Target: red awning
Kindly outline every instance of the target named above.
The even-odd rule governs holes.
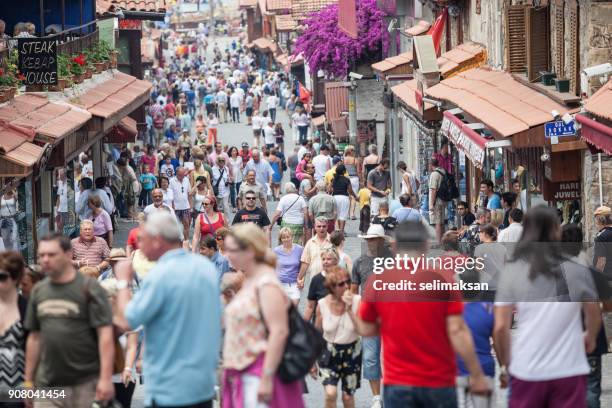
[[[481,136],[458,118],[448,111],[443,112],[443,120],[441,126],[441,132],[446,135],[453,144],[465,154],[476,167],[482,168],[484,162],[486,151],[487,140]]]
[[[606,125],[596,121],[582,114],[577,114],[575,117],[578,122],[582,124],[581,133],[581,138],[590,144],[605,152],[609,155],[612,155],[612,128]]]

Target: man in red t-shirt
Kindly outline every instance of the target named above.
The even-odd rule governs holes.
[[[470,373],[470,389],[473,394],[486,394],[490,391],[475,352],[471,334],[462,317],[463,307],[459,291],[438,289],[440,282],[451,282],[455,277],[444,271],[430,271],[418,268],[414,275],[405,269],[386,270],[381,274],[373,274],[368,278],[358,314],[358,330],[361,336],[380,335],[382,340],[384,399],[384,408],[437,407],[457,407],[455,384],[456,369],[455,353],[462,357]],[[426,253],[428,233],[420,222],[405,222],[395,228],[396,252],[401,256],[418,257]],[[435,289],[419,290],[390,290],[388,283],[398,284],[409,280],[417,287],[433,284]],[[407,267],[412,268],[414,264],[410,263]]]

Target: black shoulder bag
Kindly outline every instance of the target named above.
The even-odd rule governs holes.
[[[218,197],[219,195],[219,185],[223,178],[223,173],[224,175],[225,168],[224,168],[220,170],[220,175],[218,179],[213,186],[213,191],[215,195],[215,197]]]
[[[288,313],[288,321],[289,331],[281,361],[277,369],[277,374],[282,382],[289,383],[302,379],[308,373],[315,363],[326,345],[326,343],[321,334],[312,324],[304,320],[292,302],[290,302]],[[267,331],[267,328],[261,307],[258,288],[256,293],[259,307],[260,317]]]
[[[296,200],[285,210],[277,220],[276,222],[278,226],[281,226],[283,217],[293,206],[300,198],[299,193],[298,196]]]

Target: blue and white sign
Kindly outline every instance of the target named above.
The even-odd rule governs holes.
[[[549,122],[545,123],[545,137],[550,138],[550,137],[569,136],[575,136],[576,132],[574,124],[576,122],[572,121],[566,124],[561,120],[559,121]]]

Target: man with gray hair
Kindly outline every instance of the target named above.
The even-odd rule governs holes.
[[[152,195],[153,203],[146,206],[143,211],[146,216],[147,216],[158,211],[166,211],[174,214],[174,210],[163,202],[163,189],[157,188],[152,191]]]
[[[268,193],[268,187],[272,182],[272,176],[275,172],[267,160],[261,158],[261,153],[259,149],[254,148],[252,151],[252,155],[250,160],[246,164],[243,171],[245,175],[250,170],[255,170],[257,182],[262,185],[264,193],[267,195]]]
[[[211,407],[215,392],[216,373],[221,335],[221,306],[218,275],[212,262],[204,257],[181,248],[182,232],[175,218],[167,212],[155,212],[148,218],[142,230],[140,248],[147,259],[157,262],[150,271],[142,287],[132,298],[129,288],[134,273],[130,261],[125,261],[118,264],[115,271],[118,291],[116,325],[127,331],[143,325],[145,337],[144,367],[147,373],[147,386],[145,390],[145,406],[167,407],[171,406],[200,407]],[[169,340],[168,333],[175,333]]]
[[[102,238],[94,235],[94,223],[90,220],[83,220],[80,224],[80,236],[71,240],[73,259],[73,266],[78,269],[86,266],[91,267],[95,267],[99,273],[103,272],[109,266],[108,259],[110,252],[107,242]]]
[[[303,241],[305,223],[307,222],[308,214],[307,205],[303,197],[298,194],[294,184],[289,182],[284,185],[285,195],[282,196],[274,213],[271,224],[274,225],[277,220],[281,220],[281,227],[287,227],[293,232],[293,242],[300,245],[306,245]]]
[[[333,196],[327,193],[327,183],[323,180],[316,182],[317,194],[309,200],[308,209],[308,214],[311,220],[321,218],[327,220],[327,232],[330,233],[334,231],[337,213],[336,202]]]

